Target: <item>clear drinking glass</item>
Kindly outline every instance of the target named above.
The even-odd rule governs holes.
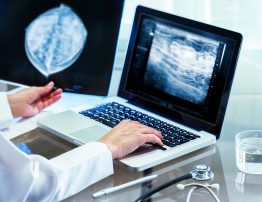
[[[235,138],[236,142],[236,163],[238,168],[243,172],[253,174],[262,174],[262,130],[249,130],[238,133]]]

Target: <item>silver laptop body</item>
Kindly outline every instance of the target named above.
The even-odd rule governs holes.
[[[165,150],[146,144],[124,158],[115,161],[133,171],[141,171],[197,150],[215,143],[219,137],[224,117],[242,38],[240,34],[227,30],[147,8],[139,6],[136,11],[133,27],[119,89],[117,96],[107,98],[98,103],[94,108],[113,102],[120,104],[142,114],[145,114],[158,120],[192,133],[199,137],[182,144],[174,146],[164,145]],[[78,145],[84,144],[90,141],[97,141],[111,129],[100,120],[96,121],[88,116],[84,116],[82,112],[90,110],[82,106],[77,108],[48,116],[37,121],[39,126],[65,139]]]

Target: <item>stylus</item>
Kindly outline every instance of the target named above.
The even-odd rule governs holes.
[[[137,184],[149,181],[154,179],[159,175],[152,175],[148,176],[132,181],[115,187],[104,189],[93,194],[93,198],[97,198],[102,196],[107,195],[114,192],[124,189]]]

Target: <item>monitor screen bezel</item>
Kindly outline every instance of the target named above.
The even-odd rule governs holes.
[[[134,20],[130,39],[129,43],[125,62],[118,93],[118,96],[122,97],[126,99],[130,102],[143,108],[149,109],[160,115],[183,124],[189,127],[199,130],[203,130],[210,133],[214,134],[218,139],[221,130],[227,104],[233,79],[234,74],[243,36],[239,33],[192,20],[188,19],[178,16],[155,10],[141,6],[137,6],[136,12]],[[167,21],[200,30],[208,33],[226,38],[233,41],[234,45],[232,49],[231,59],[227,63],[221,65],[228,65],[228,67],[224,67],[228,70],[221,80],[224,81],[220,90],[222,92],[217,96],[222,98],[217,104],[215,112],[216,117],[211,121],[192,116],[193,115],[177,110],[167,110],[167,108],[133,93],[126,90],[126,85],[128,78],[128,74],[132,62],[133,54],[135,54],[136,41],[137,39],[140,23],[142,16],[147,16],[160,19],[164,21]]]

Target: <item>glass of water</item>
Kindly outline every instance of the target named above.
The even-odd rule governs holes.
[[[262,130],[249,130],[238,133],[235,138],[236,142],[236,163],[238,168],[243,172],[253,174],[262,174]]]

